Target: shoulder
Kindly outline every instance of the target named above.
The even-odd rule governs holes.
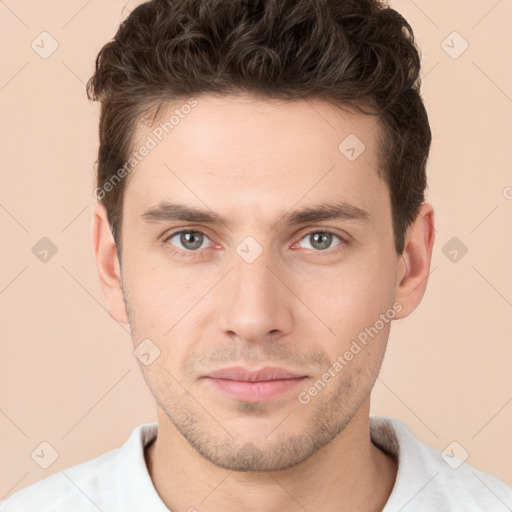
[[[84,512],[114,509],[118,494],[118,484],[123,472],[127,473],[131,461],[135,460],[134,453],[141,448],[141,441],[151,436],[156,430],[156,424],[144,424],[135,429],[123,446],[100,455],[94,458],[62,470],[19,490],[0,503],[0,512],[68,512],[72,510]]]
[[[105,477],[112,472],[118,449],[116,449],[101,455],[95,458],[57,472],[16,492],[0,504],[0,512],[58,512],[66,510],[81,510],[86,511],[98,509],[93,500],[98,487],[98,482],[106,483]],[[92,497],[88,498],[90,493]]]
[[[394,487],[383,512],[390,512],[403,509],[419,511],[433,510],[450,512],[463,509],[468,512],[485,511],[504,511],[512,509],[512,488],[493,475],[479,470],[458,458],[449,445],[443,452],[422,442],[399,420],[386,417],[371,417],[370,422],[372,441],[385,451],[394,455],[398,460],[398,471]]]

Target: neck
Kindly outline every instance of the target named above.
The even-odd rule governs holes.
[[[197,510],[201,512],[212,512],[220,510],[231,512],[242,510],[249,512],[265,510],[271,512],[314,510],[320,512],[343,512],[351,510],[382,511],[394,486],[398,465],[394,458],[384,453],[371,442],[369,430],[369,398],[338,436],[306,460],[287,469],[267,472],[262,471],[248,472],[233,471],[218,467],[202,456],[184,439],[164,413],[158,409],[158,437],[146,451],[146,460],[149,472],[158,493],[168,508],[173,511]]]

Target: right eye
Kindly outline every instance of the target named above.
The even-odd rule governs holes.
[[[207,242],[209,239],[207,235],[199,230],[185,229],[180,230],[172,233],[163,240],[166,246],[172,253],[184,256],[194,256],[202,249],[210,247]]]

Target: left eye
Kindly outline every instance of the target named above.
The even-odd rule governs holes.
[[[333,238],[334,237],[341,241],[337,245],[341,244],[343,241],[340,236],[339,236],[334,233],[326,231],[315,231],[309,233],[304,236],[301,240],[311,240],[310,247],[305,248],[321,251],[325,250],[330,248]]]

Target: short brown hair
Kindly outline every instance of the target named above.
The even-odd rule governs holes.
[[[264,98],[290,100],[320,98],[341,106],[350,106],[365,114],[376,115],[380,126],[379,173],[390,190],[395,251],[399,254],[403,253],[406,230],[416,218],[427,184],[425,167],[432,138],[427,115],[420,95],[420,57],[411,26],[399,13],[377,0],[155,0],[137,6],[121,24],[114,38],[103,47],[97,56],[95,72],[87,84],[88,99],[101,101],[99,135],[100,141],[97,165],[97,190],[102,189],[126,163],[131,151],[136,124],[150,112],[156,113],[165,102],[188,98],[193,95],[250,93]],[[126,180],[122,179],[99,198],[107,211],[112,232],[120,256],[123,195]]]

